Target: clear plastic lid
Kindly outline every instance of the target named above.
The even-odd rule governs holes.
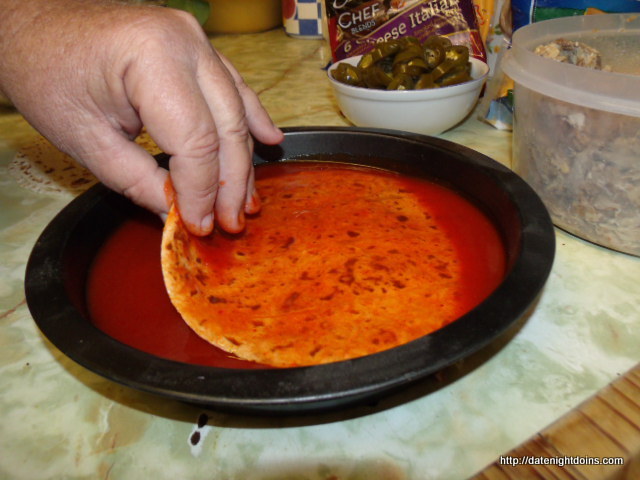
[[[505,73],[518,83],[525,87],[556,99],[586,107],[640,117],[640,14],[600,14],[596,15],[566,17],[535,23],[518,29],[513,36],[512,47],[505,55],[502,66]],[[582,42],[600,51],[603,65],[611,66],[612,71],[599,70],[558,62],[532,53],[536,47],[560,38]]]

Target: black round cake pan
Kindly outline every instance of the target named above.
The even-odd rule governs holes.
[[[233,369],[209,367],[172,361],[143,352],[115,340],[94,326],[88,314],[85,297],[86,280],[92,261],[107,237],[139,207],[101,185],[96,185],[70,203],[47,226],[34,247],[28,263],[25,284],[28,305],[35,321],[45,336],[64,354],[79,364],[103,377],[135,389],[215,409],[254,414],[296,414],[320,412],[373,401],[412,384],[488,346],[516,324],[537,298],[547,280],[553,261],[555,248],[554,231],[547,211],[538,196],[519,176],[490,158],[467,148],[441,139],[392,131],[352,128],[329,127],[325,128],[287,128],[283,143],[278,146],[256,145],[254,163],[311,159],[371,166],[438,181],[453,188],[472,201],[492,219],[503,238],[507,255],[508,271],[503,281],[490,296],[470,312],[443,328],[409,343],[374,355],[318,366],[282,369]]]

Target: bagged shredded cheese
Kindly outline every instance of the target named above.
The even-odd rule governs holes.
[[[409,36],[414,36],[422,42],[427,38],[434,35],[446,36],[455,44],[468,46],[472,56],[486,62],[486,53],[476,14],[476,8],[472,0],[326,0],[325,4],[328,27],[329,41],[334,61],[366,53],[372,49],[377,42]]]

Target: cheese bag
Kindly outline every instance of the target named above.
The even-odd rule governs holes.
[[[337,61],[345,58],[364,54],[372,50],[376,43],[408,36],[417,37],[421,42],[434,35],[447,36],[454,44],[467,46],[472,56],[486,62],[486,52],[476,13],[476,6],[472,0],[325,0],[328,37],[333,60]]]

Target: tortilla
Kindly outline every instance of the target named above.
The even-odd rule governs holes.
[[[210,343],[241,358],[276,367],[306,366],[345,360],[375,353],[403,344],[440,328],[460,316],[466,307],[462,301],[461,266],[454,242],[425,207],[423,196],[400,175],[371,169],[302,162],[292,166],[277,165],[257,168],[257,186],[262,202],[262,212],[248,218],[245,231],[237,236],[218,231],[202,238],[188,234],[175,207],[171,209],[163,231],[161,261],[166,288],[173,305],[192,329]]]

